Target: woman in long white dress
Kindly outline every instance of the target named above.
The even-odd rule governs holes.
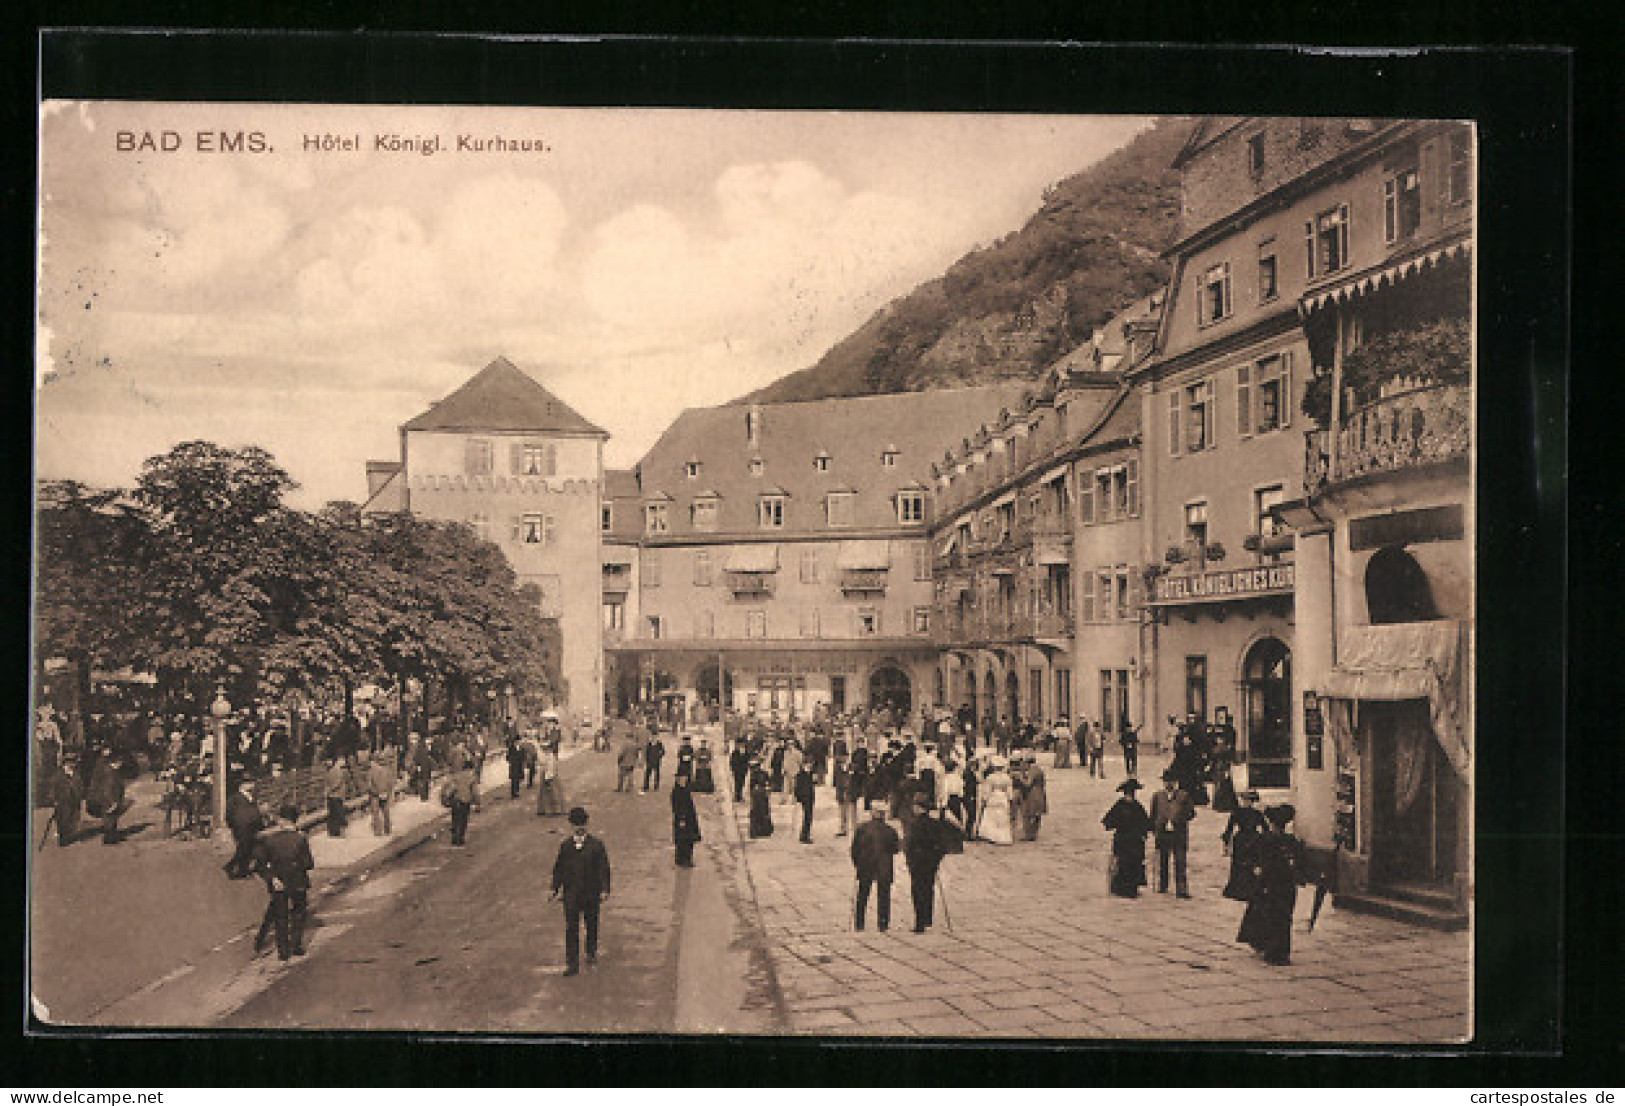
[[[979,790],[980,810],[976,829],[979,838],[997,845],[1013,845],[1011,813],[1013,794],[1012,780],[1003,758],[995,758]]]

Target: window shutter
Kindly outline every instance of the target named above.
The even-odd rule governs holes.
[[[1140,499],[1138,461],[1138,457],[1129,457],[1126,462],[1127,493],[1129,517],[1134,518],[1140,517]]]
[[[557,446],[554,444],[549,444],[546,449],[545,471],[546,475],[551,476],[556,475],[557,469]]]
[[[510,471],[517,476],[523,474],[524,468],[524,444],[516,443],[510,446]]]
[[[1168,423],[1169,453],[1176,455],[1180,453],[1181,421],[1181,390],[1177,388],[1168,394]]]
[[[515,541],[520,541],[522,537],[522,520],[521,516],[512,516],[511,521],[511,538]]]
[[[1223,316],[1227,317],[1233,313],[1233,306],[1231,272],[1231,264],[1227,261],[1223,263],[1222,272],[1223,306]]]
[[[1252,406],[1252,365],[1244,365],[1237,368],[1236,398],[1238,435],[1243,436],[1251,435],[1253,429]]]
[[[1279,407],[1279,421],[1283,428],[1290,426],[1291,412],[1295,403],[1292,382],[1292,351],[1284,351],[1281,355],[1281,369]]]
[[[1078,496],[1080,519],[1083,524],[1093,524],[1096,520],[1094,485],[1092,475],[1080,472],[1078,478],[1079,491]]]
[[[1081,617],[1083,622],[1093,622],[1095,618],[1095,573],[1086,571],[1081,582]]]
[[[1205,401],[1202,407],[1205,443],[1204,448],[1211,449],[1216,446],[1215,427],[1216,390],[1210,384],[1206,390]]]

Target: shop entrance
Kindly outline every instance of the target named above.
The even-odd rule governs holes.
[[[1008,719],[1013,726],[1020,717],[1019,682],[1015,672],[1011,670],[1006,677],[1006,689],[1004,709]]]
[[[1264,638],[1254,644],[1247,654],[1242,685],[1243,713],[1249,786],[1253,788],[1288,788],[1291,783],[1291,651],[1277,638]]]
[[[986,717],[982,720],[987,727],[991,729],[991,723],[996,721],[997,705],[997,696],[995,675],[989,670],[984,676],[984,686],[983,707]]]
[[[730,673],[723,670],[719,682],[719,664],[711,663],[701,667],[697,673],[695,682],[697,695],[700,702],[708,708],[718,708],[732,703],[734,685]]]
[[[912,704],[911,686],[907,675],[900,669],[892,665],[882,665],[872,673],[869,683],[869,703],[871,710],[889,709],[895,719],[901,719],[910,712]]]
[[[1374,879],[1387,884],[1420,884],[1451,888],[1457,871],[1459,805],[1461,784],[1433,736],[1428,705],[1425,700],[1363,701],[1359,709],[1371,761],[1372,783],[1372,870]]]
[[[830,680],[830,701],[832,714],[844,714],[847,709],[847,681],[845,675],[831,675]]]

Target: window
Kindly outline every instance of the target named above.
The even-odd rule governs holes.
[[[489,440],[471,439],[465,444],[465,475],[490,475],[493,469],[493,445]]]
[[[1222,320],[1231,314],[1232,306],[1229,262],[1224,262],[1210,267],[1204,274],[1201,280],[1199,298],[1200,324],[1206,326]]]
[[[1044,718],[1042,693],[1043,689],[1043,669],[1029,666],[1028,675],[1028,718],[1039,723]]]
[[[668,504],[650,504],[645,506],[646,520],[646,533],[652,535],[665,534],[669,532],[669,521]]]
[[[1471,199],[1473,178],[1471,158],[1471,133],[1463,128],[1450,134],[1446,175],[1447,187],[1447,202],[1454,204],[1464,203]]]
[[[1059,667],[1055,671],[1055,705],[1057,716],[1064,716],[1070,719],[1072,713],[1071,696],[1071,672],[1069,668]]]
[[[918,491],[904,491],[897,494],[896,501],[898,522],[903,525],[912,525],[922,523],[925,517],[924,505],[925,501],[925,493]]]
[[[919,542],[914,545],[914,580],[919,581],[928,581],[932,579],[932,571],[931,550],[928,542]]]
[[[1276,430],[1289,425],[1291,400],[1291,355],[1288,351],[1264,358],[1251,365],[1240,366],[1237,371],[1237,432],[1243,436]]]
[[[1276,299],[1279,293],[1278,270],[1275,240],[1273,236],[1260,243],[1258,247],[1257,275],[1258,287],[1258,302],[1262,304]]]
[[[712,587],[713,577],[711,558],[709,551],[695,551],[694,558],[694,569],[693,582],[695,587]]]
[[[819,555],[816,548],[803,549],[800,558],[800,582],[805,583],[816,584],[819,580]]]
[[[711,531],[716,529],[718,514],[718,502],[714,499],[697,499],[690,505],[690,519],[693,529],[701,531]]]
[[[622,601],[605,601],[602,606],[602,617],[603,629],[610,631],[619,631],[624,628],[625,606]]]
[[[765,610],[757,610],[747,611],[746,624],[746,637],[756,639],[766,638],[767,634],[767,615]]]
[[[1116,711],[1117,697],[1114,692],[1114,675],[1112,669],[1100,669],[1099,674],[1100,698],[1100,723],[1103,730],[1108,733],[1118,732],[1119,720]]]
[[[1264,537],[1273,536],[1281,532],[1282,528],[1271,513],[1272,508],[1284,502],[1284,487],[1278,484],[1254,490],[1254,533]]]
[[[656,552],[646,550],[644,554],[642,573],[642,584],[646,587],[657,587],[661,585],[661,558]]]
[[[1187,543],[1199,548],[1204,547],[1208,544],[1208,503],[1204,499],[1187,503],[1184,509],[1185,539]]]
[[[605,501],[601,505],[601,531],[607,533],[612,531],[614,526],[614,518],[613,503]]]
[[[925,606],[915,606],[913,610],[913,633],[918,634],[928,634],[930,630],[930,608]]]
[[[1348,251],[1348,208],[1346,204],[1321,212],[1312,223],[1306,223],[1307,274],[1310,278],[1327,275],[1341,270],[1349,264]]]
[[[1186,414],[1185,421],[1185,444],[1187,452],[1197,452],[1213,446],[1213,422],[1212,385],[1210,381],[1203,381],[1186,387],[1184,397]]]
[[[687,478],[694,479],[700,476],[702,469],[702,463],[697,460],[691,460],[685,463],[685,474]]]
[[[802,609],[800,617],[800,633],[803,638],[818,638],[821,632],[820,611],[816,606]]]
[[[746,436],[747,444],[754,445],[758,443],[761,427],[761,412],[753,407],[746,412]]]
[[[775,529],[782,528],[784,524],[784,498],[780,496],[762,496],[758,502],[758,523],[761,528],[768,529]]]
[[[827,525],[831,527],[851,527],[854,523],[856,495],[848,492],[835,492],[827,494],[825,502]]]
[[[1095,574],[1091,572],[1085,572],[1081,574],[1079,602],[1080,606],[1080,619],[1084,622],[1095,622],[1097,616],[1096,601]]]
[[[555,476],[557,461],[557,446],[549,444],[521,443],[513,446],[512,467],[515,474],[529,476]]]
[[[881,466],[888,468],[895,467],[899,454],[895,448],[889,448],[881,453]]]
[[[1247,141],[1249,173],[1254,177],[1262,176],[1265,166],[1265,135],[1261,132],[1250,136]]]
[[[1115,617],[1117,621],[1129,621],[1131,608],[1130,591],[1130,575],[1127,566],[1118,566],[1115,575]]]
[[[1113,620],[1114,614],[1115,571],[1109,567],[1098,570],[1095,575],[1097,595],[1096,602],[1096,621],[1108,622]]]
[[[751,476],[758,477],[764,474],[765,469],[765,465],[762,459],[758,457],[750,459],[748,463],[748,471]]]
[[[1391,175],[1383,181],[1384,229],[1385,242],[1391,244],[1414,237],[1420,227],[1421,201],[1418,174],[1415,166],[1410,166]]]
[[[555,541],[555,518],[549,514],[532,513],[521,516],[519,540],[526,544],[552,545]]]
[[[488,514],[481,512],[474,512],[469,516],[468,523],[478,539],[485,541],[490,541],[490,519]]]
[[[827,453],[821,452],[813,459],[813,466],[816,472],[827,473],[830,469],[831,458]]]
[[[1185,658],[1186,680],[1186,710],[1188,715],[1194,715],[1198,721],[1205,722],[1207,715],[1207,659],[1205,655],[1190,655]]]
[[[856,628],[858,636],[878,636],[881,632],[881,612],[874,608],[860,608],[856,613]]]
[[[663,638],[664,621],[663,617],[658,615],[652,615],[646,617],[646,623],[648,627],[650,640],[659,640]]]
[[[698,638],[715,638],[715,614],[711,609],[704,609],[698,612],[696,629]]]

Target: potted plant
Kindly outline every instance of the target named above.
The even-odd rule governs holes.
[[[1261,536],[1256,533],[1251,533],[1245,536],[1243,544],[1244,549],[1250,552],[1257,552],[1260,547]]]
[[[1186,550],[1181,546],[1177,545],[1173,545],[1167,548],[1165,555],[1166,564],[1173,565],[1180,564],[1185,562],[1187,558]]]
[[[1217,541],[1206,545],[1204,552],[1204,559],[1211,561],[1222,561],[1226,555],[1226,551],[1223,545]]]

